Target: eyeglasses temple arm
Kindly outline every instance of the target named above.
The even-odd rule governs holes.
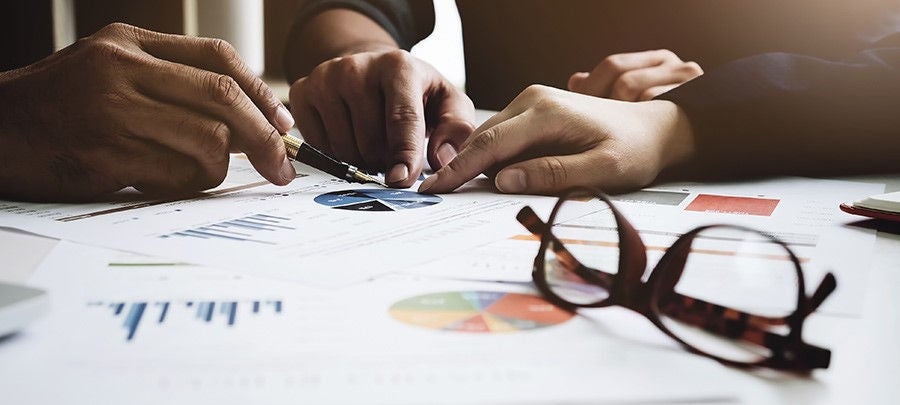
[[[516,219],[530,232],[535,235],[541,235],[545,230],[547,226],[532,209],[531,207],[525,206],[517,213]]]
[[[804,315],[807,315],[815,311],[825,300],[832,293],[836,290],[837,284],[835,276],[829,272],[825,276],[810,298]]]
[[[577,264],[577,268],[569,269],[580,277],[606,288],[610,288],[612,284],[612,280],[609,274],[604,272],[593,270],[581,264],[553,235],[549,235],[553,238],[555,248],[554,251],[560,254],[564,254]],[[519,222],[528,230],[537,236],[542,236],[548,230],[549,225],[542,221],[532,208],[525,206],[519,212],[516,217]]]

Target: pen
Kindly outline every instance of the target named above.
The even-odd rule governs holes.
[[[288,157],[334,176],[350,182],[359,183],[372,183],[387,187],[385,183],[361,171],[355,166],[333,159],[302,140],[289,134],[285,134],[281,136],[286,148]]]

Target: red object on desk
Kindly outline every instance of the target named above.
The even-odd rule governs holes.
[[[872,218],[898,222],[900,222],[900,213],[889,212],[858,207],[849,204],[843,203],[839,205],[841,210],[848,213]]]

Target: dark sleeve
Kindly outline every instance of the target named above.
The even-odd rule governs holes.
[[[433,31],[435,18],[432,0],[303,0],[299,4],[294,26],[301,26],[309,19],[319,13],[328,9],[339,8],[346,8],[355,10],[367,16],[375,21],[380,25],[395,39],[402,49],[409,50],[414,45],[429,35]]]
[[[900,136],[900,34],[896,34],[881,41],[850,59],[835,61],[794,54],[776,53],[763,54],[737,60],[707,73],[669,92],[662,94],[657,98],[673,101],[684,109],[690,120],[700,145],[719,137],[758,137],[764,134],[766,138],[781,139],[788,143],[793,139],[832,139],[836,136],[858,136],[860,141]]]

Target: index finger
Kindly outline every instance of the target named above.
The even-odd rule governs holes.
[[[658,50],[611,55],[607,57],[592,70],[586,79],[579,81],[581,88],[572,90],[584,94],[588,94],[600,97],[609,97],[613,90],[611,85],[623,74],[632,70],[661,65],[678,57],[670,51],[663,49]]]
[[[454,159],[435,173],[420,185],[419,192],[439,193],[450,192],[496,164],[512,160],[516,157],[522,155],[534,145],[541,142],[541,134],[546,132],[531,123],[530,118],[530,113],[527,111],[476,133]]]
[[[231,44],[221,39],[192,37],[162,33],[136,28],[134,32],[139,44],[144,51],[155,57],[166,60],[199,68],[232,77],[271,124],[281,132],[287,132],[295,124],[291,115],[265,82],[252,72],[244,62]]]
[[[287,160],[285,149],[278,130],[269,124],[263,115],[252,103],[233,78],[229,76],[163,60],[146,57],[151,59],[140,72],[135,72],[133,79],[138,90],[154,99],[189,108],[200,113],[217,118],[226,123],[230,129],[231,143],[246,154],[256,169],[267,179],[275,184],[283,185],[289,183],[295,176],[294,169]]]
[[[422,84],[415,80],[417,74],[414,69],[406,64],[393,74],[382,76],[382,87],[385,93],[385,122],[387,142],[389,156],[387,160],[388,166],[385,179],[388,184],[397,187],[410,187],[423,169],[423,162],[426,127],[424,114],[423,91]],[[396,80],[399,78],[414,78],[411,80]]]

